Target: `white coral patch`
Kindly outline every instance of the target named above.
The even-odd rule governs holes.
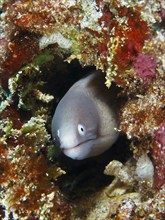
[[[99,31],[100,29],[101,31],[101,28],[99,24],[98,23],[98,19],[102,16],[102,12],[99,10],[98,9],[98,8],[95,1],[91,0],[86,0],[82,1],[82,3],[83,17],[81,23],[81,27],[82,29],[88,27],[86,28],[91,28],[93,31],[94,29]]]
[[[136,166],[136,171],[135,171],[138,177],[142,179],[148,180],[152,180],[153,179],[154,171],[154,167],[152,162],[148,156],[149,155],[145,154],[141,156],[138,160]]]
[[[53,34],[46,36],[41,37],[40,41],[39,42],[39,46],[41,50],[45,48],[49,45],[57,43],[61,48],[65,49],[69,49],[72,45],[72,41],[66,38],[60,33],[53,33]]]

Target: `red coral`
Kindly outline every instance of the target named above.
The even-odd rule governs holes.
[[[127,67],[133,60],[137,55],[137,54],[141,52],[144,44],[144,41],[149,38],[149,30],[147,26],[147,22],[143,21],[140,16],[140,13],[137,11],[133,11],[131,8],[127,9],[127,12],[125,12],[125,8],[121,9],[120,8],[120,12],[124,11],[124,15],[128,16],[127,17],[127,22],[123,22],[122,26],[118,24],[117,28],[116,29],[115,35],[120,37],[122,39],[119,43],[114,60],[114,61],[118,66],[120,70],[123,70],[127,68]],[[123,17],[123,13],[119,13],[122,15]]]
[[[133,8],[119,7],[117,9],[118,16],[111,11],[106,3],[102,9],[103,16],[97,20],[102,27],[102,32],[103,36],[102,38],[107,40],[103,40],[98,46],[98,49],[100,52],[101,62],[104,64],[106,64],[109,53],[109,40],[112,36],[113,39],[118,38],[118,42],[116,48],[112,62],[118,66],[119,73],[117,77],[122,79],[122,76],[119,76],[120,72],[122,74],[124,70],[125,70],[130,66],[137,55],[142,52],[144,41],[150,37],[149,29],[146,21],[143,21],[138,10],[133,10]],[[99,7],[101,8],[99,0],[98,2]]]
[[[9,163],[7,159],[7,148],[4,144],[0,142],[0,184],[4,183],[5,181],[6,183],[7,178],[8,178],[4,172],[5,171],[9,172]],[[1,136],[1,132],[0,134]]]
[[[27,14],[23,14],[20,18],[16,18],[14,22],[17,26],[22,28],[24,29],[33,28],[38,25],[39,26],[44,26],[45,24],[49,24],[50,26],[52,25],[54,21],[53,18],[52,18],[47,15],[43,15],[38,13],[39,14],[31,13],[25,13]]]
[[[145,81],[146,82],[150,82],[155,75],[156,73],[156,66],[157,64],[155,60],[152,56],[151,54],[144,54],[140,53],[135,59],[134,62],[134,67],[136,72],[138,76],[139,77]]]
[[[158,189],[165,184],[165,123],[162,123],[158,129],[158,130],[155,131],[154,134],[155,139],[152,150],[152,156],[155,168],[155,177],[154,175],[155,183],[155,187]]]
[[[165,146],[165,123],[161,124],[160,128],[154,132],[156,139],[161,145]]]
[[[0,120],[7,118],[11,118],[9,119],[11,120],[13,124],[13,128],[16,129],[20,129],[25,122],[30,118],[30,115],[26,114],[25,113],[21,115],[21,112],[17,110],[16,106],[13,105],[15,104],[11,104],[11,105],[7,107],[4,111],[0,113]]]
[[[109,55],[108,46],[108,44],[110,36],[108,35],[107,36],[106,35],[104,39],[104,43],[102,42],[98,42],[97,45],[98,49],[100,53],[100,59],[103,64],[106,64],[108,55]]]
[[[6,54],[6,60],[2,63],[1,67],[2,73],[0,76],[0,79],[4,88],[7,88],[7,85],[9,77],[16,72],[24,65],[33,59],[36,54],[38,53],[39,49],[38,40],[34,35],[24,33],[26,34],[19,35],[15,37],[12,41],[8,43],[8,50]]]
[[[54,27],[60,23],[61,25],[69,22],[74,23],[74,17],[76,9],[72,8],[72,13],[65,4],[58,0],[49,1],[43,0],[34,1],[24,0],[18,0],[13,3],[8,9],[6,18],[8,22],[13,23],[14,26],[21,28],[21,30],[25,30],[39,34],[42,34],[46,32],[49,33],[53,30],[54,30]]]

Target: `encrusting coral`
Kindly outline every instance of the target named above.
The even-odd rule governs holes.
[[[70,219],[83,219],[77,213],[84,212],[85,219],[94,219],[98,218],[109,219],[163,219],[165,215],[164,205],[165,169],[165,133],[164,110],[165,96],[164,92],[165,50],[163,25],[165,18],[164,14],[165,8],[163,1],[97,0],[86,0],[82,1],[68,0],[53,0],[49,1],[43,0],[34,1],[28,0],[1,0],[0,5],[0,110],[0,214],[0,219]],[[120,129],[130,141],[130,147],[134,156],[124,164],[114,160],[105,169],[105,174],[115,176],[114,181],[106,188],[88,198],[80,198],[78,203],[73,201],[73,207],[63,195],[55,181],[65,172],[49,157],[49,151],[52,147],[49,125],[52,115],[52,108],[67,89],[71,83],[72,74],[67,70],[76,58],[83,68],[92,66],[106,73],[105,85],[110,88],[112,81],[122,89],[119,98],[124,100],[121,106],[120,116]]]

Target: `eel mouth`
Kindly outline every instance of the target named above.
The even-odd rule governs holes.
[[[69,148],[64,148],[66,147],[60,148],[63,150],[61,151],[67,152],[67,151],[75,149],[88,142],[96,139],[97,138],[93,138],[86,140],[80,143],[79,144]]]

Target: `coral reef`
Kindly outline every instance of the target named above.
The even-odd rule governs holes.
[[[164,205],[165,173],[165,137],[164,106],[165,101],[164,86],[165,57],[164,32],[165,6],[163,1],[98,0],[86,0],[82,1],[70,0],[53,0],[49,1],[43,0],[34,1],[28,0],[1,0],[0,5],[0,175],[0,219],[7,219],[139,219],[165,219]],[[105,174],[115,176],[113,182],[108,186],[95,193],[70,202],[64,196],[57,184],[59,177],[65,173],[52,157],[51,152],[54,147],[51,141],[50,124],[53,108],[71,84],[81,76],[76,72],[85,72],[85,67],[93,67],[106,73],[105,83],[108,88],[112,82],[121,88],[119,99],[123,100],[120,109],[120,129],[129,141],[129,147],[133,154],[131,158],[124,164],[120,161],[113,160],[105,167]],[[82,69],[74,64],[75,59],[81,64]]]

